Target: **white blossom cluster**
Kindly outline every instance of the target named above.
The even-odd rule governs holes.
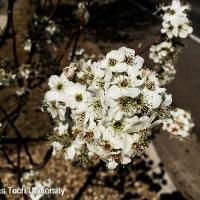
[[[31,66],[28,64],[21,64],[21,66],[19,68],[19,77],[21,77],[25,79],[28,79],[31,72]]]
[[[33,36],[31,37],[36,39],[27,38],[23,43],[22,46],[24,50],[25,51],[29,53],[31,52],[32,48],[33,48],[38,51],[45,47],[42,46],[44,45],[49,46],[53,46],[59,41],[62,34],[61,31],[59,24],[54,21],[49,19],[49,17],[45,16],[41,16],[34,14],[33,17],[32,22],[30,27],[31,33]],[[38,29],[40,33],[38,36]]]
[[[187,12],[190,8],[189,5],[181,5],[181,2],[178,0],[173,0],[171,5],[167,6],[165,6],[162,8],[164,12],[163,19],[162,27],[161,31],[162,33],[167,34],[168,38],[172,39],[173,37],[180,38],[185,38],[194,31],[190,24],[190,21],[187,16]]]
[[[180,108],[176,108],[172,110],[171,111],[171,118],[167,119],[163,124],[163,130],[165,130],[169,132],[172,136],[175,136],[182,139],[183,138],[188,137],[191,131],[191,130],[194,126],[193,120],[192,119],[190,113]]]
[[[32,47],[32,43],[31,39],[26,39],[28,40],[24,41],[23,46],[24,51],[29,52],[30,52]]]
[[[53,155],[62,152],[65,158],[82,165],[86,163],[93,164],[100,160],[104,161],[109,169],[114,169],[120,164],[129,164],[135,156],[140,154],[147,145],[150,139],[151,131],[156,125],[162,123],[168,114],[170,105],[172,101],[171,96],[166,94],[166,89],[159,86],[159,82],[155,72],[143,67],[144,60],[141,56],[135,55],[135,51],[129,48],[122,47],[117,50],[113,50],[107,53],[105,57],[97,62],[87,61],[81,60],[77,63],[71,63],[69,67],[66,67],[60,76],[54,75],[49,78],[49,85],[50,89],[45,95],[45,103],[46,109],[57,123],[52,137]]]
[[[156,68],[158,73],[159,71],[159,73],[158,77],[161,85],[163,86],[169,83],[175,78],[176,70],[174,67],[174,65],[170,62],[168,63],[164,63],[166,64],[162,66],[162,68],[159,67],[161,66],[155,66],[155,70]]]
[[[16,74],[13,72],[9,70],[3,69],[5,68],[0,68],[0,87],[3,86],[8,86],[13,82],[15,82],[16,78]]]
[[[161,10],[164,12],[162,16],[162,27],[161,31],[162,35],[161,42],[157,44],[151,46],[150,51],[149,57],[156,63],[157,72],[159,75],[158,77],[161,83],[161,85],[165,85],[171,82],[174,78],[176,71],[174,67],[176,60],[180,47],[178,45],[180,41],[181,44],[181,40],[187,37],[188,37],[188,35],[192,33],[193,29],[192,28],[189,24],[190,24],[186,11],[190,10],[188,5],[181,5],[180,1],[178,0],[173,0],[171,5],[167,6],[163,6]]]
[[[22,175],[21,180],[23,188],[30,188],[34,187],[38,188],[42,190],[46,188],[51,188],[53,184],[52,180],[49,178],[46,180],[40,181],[38,180],[39,176],[40,175],[36,172],[31,170],[30,172],[27,172]],[[43,194],[39,192],[31,192],[33,193],[29,193],[29,196],[31,200],[40,200],[43,196]]]
[[[171,41],[164,41],[156,45],[152,45],[150,48],[150,53],[149,57],[156,63],[158,63],[163,64],[166,60],[170,60],[174,53],[175,49]]]

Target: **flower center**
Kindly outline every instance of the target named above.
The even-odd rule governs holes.
[[[174,15],[175,14],[175,10],[171,9],[170,8],[170,12],[169,10],[170,15]]]
[[[94,132],[92,131],[87,131],[85,134],[85,136],[86,140],[91,141],[92,140],[94,136]]]
[[[146,85],[149,90],[154,91],[156,88],[155,82],[151,81],[147,81],[147,85]]]
[[[56,87],[58,91],[62,91],[64,87],[63,84],[59,83],[58,83]]]
[[[93,105],[94,108],[102,108],[101,101],[99,100],[95,100],[92,105]]]
[[[77,102],[79,102],[83,101],[83,97],[82,94],[76,94],[75,98]]]
[[[121,81],[120,84],[121,87],[127,87],[128,85],[128,81],[129,80],[125,79]]]
[[[108,151],[112,149],[112,147],[110,143],[108,143],[110,142],[105,140],[103,144],[103,148]]]
[[[123,121],[119,120],[117,120],[113,122],[112,125],[113,129],[119,131],[123,129],[124,128],[124,124]]]
[[[126,112],[130,111],[131,107],[132,109],[133,103],[133,99],[130,97],[120,97],[118,101],[120,106],[122,110],[122,111]]]
[[[105,81],[104,80],[100,80],[97,82],[97,86],[101,87],[102,89],[104,87],[105,83]]]
[[[133,100],[136,101],[134,103],[135,107],[139,110],[144,113],[148,111],[149,109],[147,105],[145,103],[144,96],[141,94]]]
[[[115,66],[117,62],[115,59],[109,59],[109,66]]]
[[[129,56],[126,56],[124,62],[128,64],[129,65],[131,65],[133,62],[133,57]]]

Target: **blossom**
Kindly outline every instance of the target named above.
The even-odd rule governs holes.
[[[190,22],[187,16],[186,11],[189,10],[189,6],[187,5],[181,5],[180,1],[178,0],[173,0],[171,5],[163,7],[162,10],[163,8],[164,13],[162,17],[163,17],[163,21],[162,26],[161,33],[166,34],[168,38],[172,39],[174,37],[186,38],[187,36],[193,32],[193,28],[190,26]]]
[[[89,19],[90,15],[87,8],[86,3],[82,2],[79,2],[78,5],[78,7],[76,11],[76,14],[79,18],[81,20],[85,23],[87,23]]]
[[[156,74],[148,69],[143,67],[144,59],[137,55],[135,55],[135,51],[126,47],[122,47],[118,49],[110,51],[104,58],[96,62],[81,60],[75,63],[70,64],[73,68],[73,73],[69,75],[69,68],[65,69],[60,76],[51,76],[49,80],[49,85],[50,89],[45,95],[47,110],[56,121],[57,125],[51,138],[54,142],[55,150],[62,147],[58,145],[65,137],[66,145],[63,145],[62,150],[65,159],[71,160],[82,165],[88,164],[94,164],[99,160],[103,160],[109,169],[114,169],[120,164],[124,165],[132,162],[136,155],[140,155],[147,145],[149,141],[149,136],[154,127],[162,122],[166,118],[164,110],[161,116],[161,110],[168,109],[171,103],[171,96],[166,94],[166,89],[160,86],[159,80]],[[169,44],[164,44],[164,46],[171,48]]]
[[[71,145],[71,146],[66,149],[64,154],[64,158],[67,160],[70,159],[68,160],[73,160],[77,152],[81,147],[82,143],[82,141],[78,139],[77,139],[73,141]]]
[[[52,155],[56,155],[57,153],[58,152],[62,150],[63,146],[61,143],[54,141],[53,143],[52,141],[53,150]]]
[[[68,106],[72,109],[76,109],[81,111],[85,111],[87,108],[87,101],[90,96],[90,94],[87,90],[86,92],[86,88],[85,86],[78,83],[77,83],[75,84],[74,84],[69,87],[68,88],[67,96],[66,97],[68,100]]]
[[[24,50],[28,52],[30,52],[32,47],[32,43],[31,39],[27,39],[24,43],[23,46]]]
[[[162,128],[170,133],[171,135],[179,138],[182,139],[189,136],[192,128],[194,127],[194,124],[190,113],[180,108],[176,108],[172,110],[171,110],[170,114],[171,114],[170,118],[164,121],[163,126]]]
[[[193,32],[193,28],[190,25],[190,23],[188,19],[186,18],[180,17],[174,22],[165,22],[165,20],[162,24],[163,28],[161,29],[161,33],[163,33],[167,34],[167,35],[170,39],[174,37],[186,38],[187,36]]]
[[[174,51],[175,49],[173,46],[172,42],[170,41],[166,41],[162,42],[156,45],[152,45],[150,49],[150,52],[149,57],[156,63],[163,63],[163,60],[167,59]]]
[[[181,2],[178,0],[173,0],[171,5],[167,6],[165,6],[162,8],[165,12],[165,14],[163,16],[163,20],[166,21],[172,21],[177,20],[175,19],[179,16],[185,17],[187,16],[185,12],[185,11],[189,10],[189,6],[187,5],[181,5]]]
[[[160,70],[158,76],[158,78],[160,82],[160,84],[164,86],[165,85],[169,84],[174,78],[176,73],[176,69],[175,69],[173,64],[169,63],[165,63],[162,67],[163,68],[158,70]]]
[[[58,133],[59,137],[60,136],[67,134],[68,134],[68,132],[69,124],[67,123],[59,122],[58,127],[57,125],[54,129],[54,131]]]
[[[158,74],[158,78],[161,85],[165,85],[170,83],[174,79],[176,72],[175,67],[175,63],[177,60],[177,56],[183,39],[187,38],[193,31],[190,21],[186,12],[190,9],[188,5],[182,5],[179,0],[173,0],[171,5],[163,6],[161,10],[162,22],[161,34],[162,33],[161,41],[155,44],[150,47],[150,52],[149,56],[156,64],[155,69]]]
[[[59,102],[55,101],[49,101],[45,100],[45,104],[47,104],[44,106],[48,107],[45,109],[49,112],[53,119],[57,118],[61,120],[62,121],[66,120],[65,119],[66,106],[63,104]]]

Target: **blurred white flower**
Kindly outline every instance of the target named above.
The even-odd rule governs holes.
[[[27,39],[24,43],[23,46],[24,50],[28,52],[30,52],[32,47],[32,43],[31,39]]]
[[[180,108],[176,108],[172,110],[171,111],[171,117],[168,119],[164,121],[163,126],[163,130],[164,130],[168,131],[171,135],[182,139],[189,136],[192,128],[194,127],[194,124],[190,113]]]
[[[54,156],[59,152],[62,150],[63,146],[61,143],[54,141],[55,142],[51,142],[53,143],[51,144],[53,148],[52,156],[53,155]]]
[[[170,41],[166,41],[162,42],[156,45],[152,45],[150,49],[150,52],[149,57],[156,63],[163,63],[163,60],[165,60],[169,58],[172,53],[173,53],[175,49],[172,45],[172,42]]]

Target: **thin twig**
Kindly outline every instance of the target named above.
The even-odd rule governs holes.
[[[84,184],[80,189],[74,198],[74,200],[78,200],[81,199],[82,196],[84,192],[88,187],[89,186],[91,185],[93,180],[96,176],[96,175],[101,167],[103,163],[101,160],[91,171],[90,175],[87,177],[87,179]]]
[[[14,164],[9,157],[6,152],[4,148],[2,150],[3,154],[6,159],[8,163],[9,164],[14,168],[12,169],[16,169],[18,167],[14,165]]]

